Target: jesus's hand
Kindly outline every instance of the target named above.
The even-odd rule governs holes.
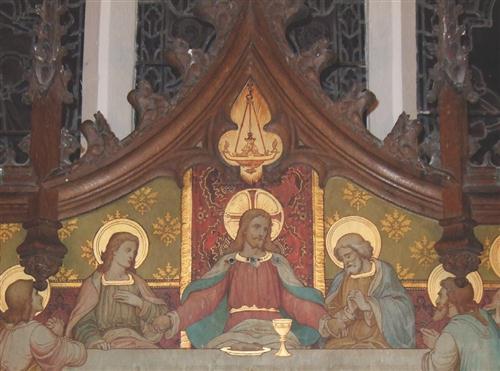
[[[164,315],[157,317],[153,322],[152,326],[154,331],[159,332],[164,332],[170,330],[172,326],[172,322],[169,316],[167,315]]]

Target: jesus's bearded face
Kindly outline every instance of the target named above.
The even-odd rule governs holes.
[[[258,216],[251,220],[248,227],[244,233],[245,238],[245,242],[249,244],[253,248],[262,249],[264,245],[267,236],[269,232],[270,226],[268,220],[264,217]]]

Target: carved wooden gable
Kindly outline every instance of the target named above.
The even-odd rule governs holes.
[[[364,118],[377,106],[374,93],[356,86],[340,100],[334,101],[321,89],[319,74],[333,57],[322,39],[306,51],[295,53],[290,49],[285,36],[285,29],[301,4],[282,1],[232,1],[230,7],[210,1],[198,10],[217,28],[217,37],[209,54],[190,48],[180,40],[168,58],[181,72],[185,85],[174,100],[155,92],[147,82],[142,82],[127,98],[136,110],[139,121],[137,129],[121,142],[116,138],[102,115],[97,113],[94,120],[82,123],[81,130],[87,142],[86,153],[71,165],[59,166],[59,150],[44,152],[47,146],[59,143],[58,117],[64,98],[65,75],[60,68],[60,59],[55,61],[54,77],[39,90],[35,79],[33,85],[33,115],[32,166],[21,169],[7,169],[1,190],[2,216],[4,220],[24,222],[29,235],[18,251],[32,274],[41,280],[56,272],[65,250],[57,238],[58,220],[81,214],[113,201],[162,175],[174,176],[181,186],[185,172],[199,164],[217,169],[225,184],[239,182],[243,167],[234,158],[243,149],[236,145],[232,151],[228,134],[243,127],[244,118],[231,111],[250,84],[268,111],[251,138],[242,130],[243,140],[269,137],[268,148],[257,148],[252,158],[264,159],[254,170],[262,173],[249,182],[275,183],[291,166],[304,165],[312,167],[319,176],[319,183],[323,188],[330,177],[339,176],[351,179],[374,194],[416,213],[442,221],[444,236],[437,248],[448,270],[462,276],[476,269],[481,246],[472,233],[473,222],[494,223],[500,219],[500,201],[495,177],[490,169],[467,171],[464,132],[466,116],[462,114],[466,106],[464,98],[444,77],[439,87],[442,110],[442,168],[433,168],[421,161],[418,143],[421,125],[403,112],[392,131],[382,142],[365,129]],[[440,43],[442,50],[458,47]],[[440,12],[450,15],[451,11],[443,7]],[[40,242],[40,236],[51,236],[44,242]]]

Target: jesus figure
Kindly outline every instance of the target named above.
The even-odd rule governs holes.
[[[295,275],[286,258],[278,253],[278,248],[270,241],[271,217],[266,211],[259,209],[250,209],[245,212],[240,219],[237,237],[231,246],[232,252],[224,256],[200,279],[191,283],[183,292],[181,304],[176,310],[156,319],[153,325],[157,330],[165,333],[165,337],[170,338],[180,330],[186,330],[191,343],[197,348],[215,348],[228,347],[251,350],[263,347],[279,348],[279,338],[272,325],[272,319],[289,318],[293,320],[291,332],[287,339],[287,348],[303,348],[314,344],[321,336],[327,336],[328,327],[326,323],[329,318],[323,304],[323,297],[318,290],[303,285]]]

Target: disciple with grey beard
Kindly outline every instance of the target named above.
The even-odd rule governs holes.
[[[344,270],[335,276],[325,302],[330,314],[333,318],[328,324],[331,336],[325,343],[325,348],[410,348],[415,346],[415,321],[414,308],[408,295],[398,279],[392,267],[387,263],[373,257],[373,246],[360,235],[355,233],[349,233],[339,239],[334,250],[335,255],[344,265]]]

